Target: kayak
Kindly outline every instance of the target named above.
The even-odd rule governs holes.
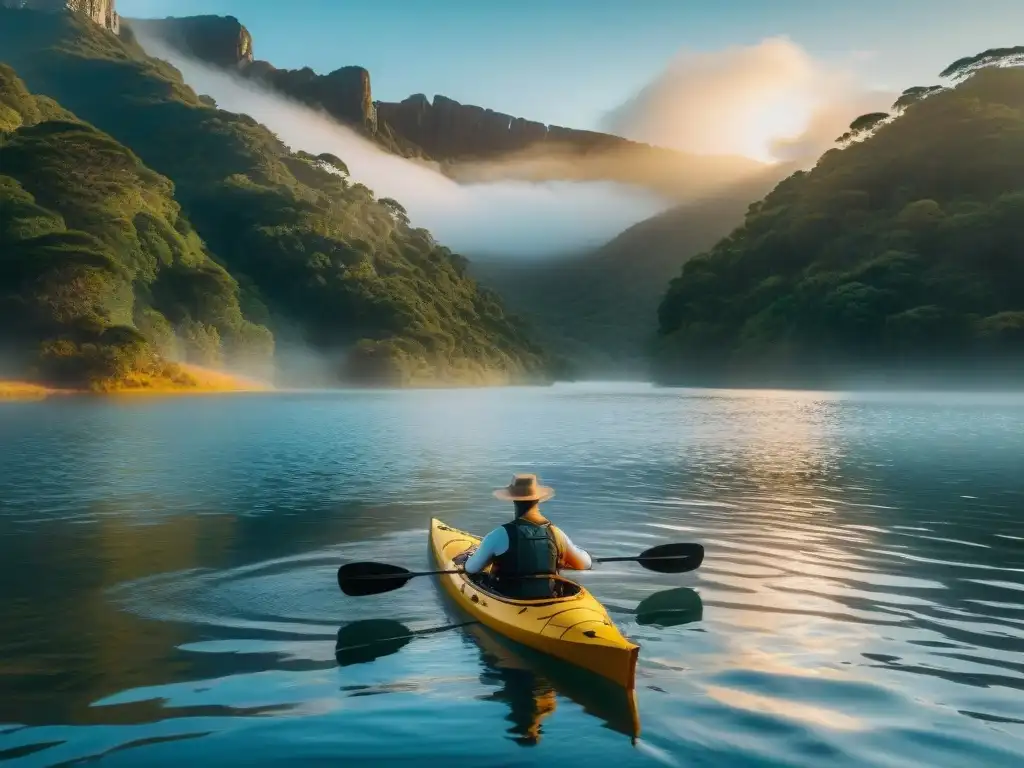
[[[559,597],[528,600],[518,600],[499,595],[476,583],[464,572],[439,575],[443,588],[465,612],[491,629],[524,645],[598,674],[628,689],[633,690],[639,646],[626,639],[614,624],[605,608],[581,584],[557,576]],[[436,518],[431,520],[430,543],[434,559],[442,570],[456,569],[453,558],[479,543],[479,537],[451,527]]]

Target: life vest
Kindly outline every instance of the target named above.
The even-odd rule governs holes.
[[[509,540],[508,550],[495,558],[494,564],[497,578],[503,593],[524,598],[550,596],[551,586],[548,577],[557,575],[560,556],[557,539],[550,523],[536,524],[521,519],[503,525]]]

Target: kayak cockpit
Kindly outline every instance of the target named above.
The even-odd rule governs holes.
[[[513,604],[521,604],[525,606],[534,606],[574,600],[578,598],[585,590],[580,584],[560,576],[549,577],[551,594],[545,597],[529,599],[523,599],[508,595],[499,590],[494,578],[486,570],[479,574],[465,575],[461,577],[478,590],[494,599]]]

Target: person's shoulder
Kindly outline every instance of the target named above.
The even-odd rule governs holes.
[[[549,528],[553,535],[558,538],[564,542],[569,540],[569,538],[563,530],[553,523],[549,523]]]
[[[484,538],[484,540],[492,540],[500,538],[507,538],[508,534],[505,525],[501,525],[492,529]]]

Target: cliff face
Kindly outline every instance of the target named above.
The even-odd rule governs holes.
[[[180,18],[168,18],[159,20],[139,19],[125,20],[133,29],[142,34],[147,34],[161,39],[166,43],[207,63],[220,67],[235,68],[249,64],[254,60],[252,35],[234,16],[220,17],[211,15]]]
[[[522,151],[544,142],[585,152],[589,151],[625,148],[636,143],[619,137],[601,133],[551,126],[472,105],[466,105],[437,94],[432,103],[422,94],[417,94],[398,103],[376,102],[378,118],[436,158],[449,160],[485,158]]]
[[[291,98],[323,111],[398,155],[436,160],[448,176],[465,183],[515,178],[528,181],[573,180],[611,181],[639,185],[675,200],[687,200],[759,171],[758,164],[746,158],[696,156],[631,141],[614,135],[554,126],[459,102],[437,94],[432,101],[420,93],[399,102],[373,101],[369,72],[361,67],[347,66],[321,76],[309,68],[284,70],[253,58],[252,37],[234,17],[205,16],[154,20],[130,20],[130,26],[207,63],[231,70]]]
[[[168,18],[159,20],[133,19],[127,23],[138,33],[154,37],[208,64],[232,70],[269,88],[314,107],[323,109],[339,121],[359,126],[372,133],[376,130],[376,115],[371,93],[369,72],[361,67],[351,66],[341,68],[326,75],[319,75],[309,68],[295,70],[277,69],[267,61],[255,60],[252,35],[235,17],[198,16],[183,18]]]
[[[318,75],[308,67],[298,70],[288,70],[276,69],[266,61],[256,61],[241,70],[242,74],[292,98],[312,106],[322,108],[333,117],[344,123],[354,124],[374,132],[377,126],[377,114],[372,100],[369,71],[361,67],[353,66],[343,67],[326,75]]]
[[[86,15],[95,23],[115,33],[119,32],[119,17],[115,9],[115,0],[0,0],[0,5],[6,8],[32,10],[48,12],[57,12],[67,9]]]
[[[274,68],[269,62],[254,60],[252,38],[247,29],[234,17],[199,16],[156,20],[130,20],[131,26],[207,63],[232,69],[290,97],[322,109],[340,121],[376,132],[379,127],[390,135],[412,143],[436,160],[488,159],[521,151],[543,143],[584,153],[644,146],[616,136],[543,124],[476,106],[465,105],[440,95],[435,96],[432,104],[423,93],[412,96],[401,102],[373,102],[369,71],[357,66],[345,66],[326,75],[318,75],[312,69],[286,70]]]

